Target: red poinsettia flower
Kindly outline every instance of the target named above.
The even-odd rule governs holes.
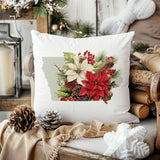
[[[101,100],[99,99],[103,99],[110,96],[110,92],[111,86],[110,88],[111,83],[109,81],[110,79],[106,72],[102,73],[99,71],[98,70],[98,74],[94,74],[91,72],[87,71],[86,76],[87,80],[84,80],[81,82],[85,85],[84,86],[80,91],[79,95],[82,96],[87,95],[90,101],[91,97],[92,98],[96,101]]]

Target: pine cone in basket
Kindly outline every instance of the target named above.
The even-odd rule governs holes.
[[[11,113],[9,119],[9,123],[8,123],[10,126],[14,126],[14,128],[16,132],[21,132],[19,131],[25,132],[29,130],[31,130],[34,125],[35,119],[36,121],[35,112],[31,109],[32,108],[26,105],[20,105],[18,106],[14,109],[13,113]]]
[[[58,128],[61,124],[62,119],[59,113],[55,111],[48,111],[43,114],[42,115],[38,115],[37,120],[37,121],[43,128],[48,130],[53,129],[54,129]]]
[[[88,101],[89,100],[87,95],[83,96],[79,96],[80,91],[82,88],[82,86],[80,85],[78,86],[76,86],[73,90],[71,97],[72,97],[74,101]]]

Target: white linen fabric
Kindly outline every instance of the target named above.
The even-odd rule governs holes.
[[[100,30],[101,32],[105,32],[111,34],[115,34],[127,32],[128,30],[129,25],[133,23],[135,20],[139,20],[146,19],[153,15],[154,11],[155,13],[156,6],[153,0],[129,0],[127,5],[125,9],[117,16],[109,17],[111,18],[106,18],[102,23],[100,27]]]
[[[110,36],[95,37],[85,38],[80,39],[68,38],[52,35],[46,34],[42,34],[36,31],[31,31],[32,35],[33,45],[34,63],[35,69],[35,96],[34,107],[36,114],[39,114],[49,110],[57,110],[61,115],[64,121],[90,123],[91,120],[96,119],[105,123],[113,122],[139,122],[139,119],[135,116],[128,112],[130,108],[129,91],[128,87],[129,81],[129,61],[130,53],[131,41],[134,35],[134,32]],[[63,53],[66,52],[77,53],[86,51],[88,50],[95,55],[101,51],[107,51],[107,56],[113,56],[118,57],[118,61],[115,65],[115,69],[120,69],[121,73],[121,83],[119,87],[112,89],[113,95],[110,101],[106,104],[102,101],[59,101],[53,100],[51,93],[51,89],[47,79],[43,70],[44,58],[51,58],[64,57]],[[51,71],[51,69],[46,70],[51,75],[55,76]]]

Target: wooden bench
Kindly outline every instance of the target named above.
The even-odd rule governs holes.
[[[110,159],[111,160],[113,159],[114,160],[114,158],[108,157],[98,154],[85,151],[69,147],[62,147],[59,152],[59,159],[71,160],[86,160],[97,159],[102,160],[100,159],[106,160]],[[159,92],[160,88],[160,73],[156,73],[150,78],[150,82],[145,84],[146,85],[150,87],[150,91],[151,99],[156,103],[157,115],[157,131],[156,144],[156,148],[160,150],[160,100],[160,96]],[[33,61],[34,61],[33,55],[34,54],[30,53],[25,57],[23,68],[24,72],[27,77],[29,77],[31,85],[31,105],[33,108],[34,94],[34,65]],[[131,81],[131,83],[135,84],[135,81],[138,81],[136,75],[137,74],[132,74]],[[142,83],[141,81],[142,79],[138,82],[141,84]],[[135,71],[134,71],[135,73],[137,72]]]

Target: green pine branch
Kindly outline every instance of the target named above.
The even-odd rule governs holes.
[[[95,62],[101,62],[99,61],[105,62],[106,55],[104,51],[102,52],[95,58]]]
[[[34,14],[35,18],[43,17],[46,17],[47,15],[46,5],[42,2],[40,2],[36,8],[35,15]]]
[[[60,81],[61,80],[67,79],[67,76],[60,72],[59,71],[56,75]]]
[[[66,5],[68,0],[54,0],[54,2],[60,6],[62,6],[62,7]]]
[[[78,32],[81,32],[81,35],[80,33],[76,33],[75,31],[74,36],[76,38],[88,37],[92,36],[95,32],[95,28],[92,26],[94,25],[87,22],[88,23],[83,23],[80,21],[75,22],[72,26],[72,29]]]
[[[51,14],[51,24],[55,24],[60,25],[61,21],[64,25],[67,21],[66,18],[66,16],[63,12],[63,14],[59,12],[54,12],[52,16]]]
[[[132,53],[137,52],[145,53],[146,51],[149,47],[149,45],[148,44],[140,43],[134,43],[136,44],[132,44]]]
[[[120,77],[121,73],[120,69],[119,71],[118,69],[112,76],[111,78],[116,79]]]

